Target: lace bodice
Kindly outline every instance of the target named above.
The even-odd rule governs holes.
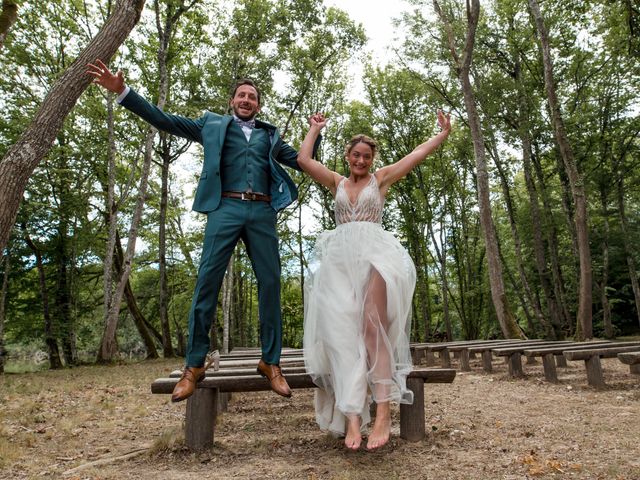
[[[343,178],[340,182],[337,188],[335,200],[335,219],[337,225],[352,222],[357,222],[361,221],[368,222],[381,223],[384,203],[384,199],[380,194],[377,182],[375,175],[371,175],[369,182],[360,192],[354,203],[352,203],[345,189],[344,184],[347,179]]]

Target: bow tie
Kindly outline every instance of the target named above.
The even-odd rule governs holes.
[[[247,127],[252,129],[255,128],[255,119],[254,119],[247,121],[243,120],[239,118],[234,118],[235,121],[238,126],[243,127]]]

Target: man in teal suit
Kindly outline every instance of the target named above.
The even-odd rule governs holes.
[[[160,130],[200,143],[204,149],[204,162],[193,205],[194,210],[207,215],[204,245],[189,320],[189,334],[185,370],[172,395],[173,402],[185,400],[194,392],[196,383],[204,377],[204,364],[209,345],[209,332],[225,270],[237,242],[242,237],[257,278],[262,357],[258,364],[258,372],[269,379],[273,390],[282,396],[291,397],[291,391],[279,367],[282,330],[280,302],[280,264],[276,226],[276,213],[297,199],[297,187],[279,163],[298,170],[297,152],[282,140],[276,127],[254,118],[260,110],[260,91],[252,81],[247,79],[238,82],[231,96],[230,105],[234,115],[223,115],[207,112],[197,120],[166,113],[150,103],[126,85],[121,70],[114,74],[99,60],[94,64],[89,64],[87,72],[95,77],[94,82],[119,95],[117,102]]]

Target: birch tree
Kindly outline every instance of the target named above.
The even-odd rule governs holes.
[[[447,37],[448,46],[452,57],[455,71],[461,84],[468,121],[472,136],[476,166],[478,201],[482,231],[485,244],[492,298],[499,324],[505,338],[523,338],[523,334],[516,322],[509,305],[505,290],[502,268],[502,263],[499,255],[498,242],[492,217],[489,193],[489,182],[484,142],[479,114],[477,110],[475,96],[470,78],[470,74],[476,30],[478,25],[480,10],[479,0],[467,0],[466,4],[467,24],[467,29],[462,56],[457,51],[453,29],[449,20],[442,10],[438,1],[433,0],[434,7],[443,24]]]

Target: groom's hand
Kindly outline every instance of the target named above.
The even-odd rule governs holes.
[[[120,70],[114,75],[105,64],[101,60],[96,59],[95,64],[88,64],[86,73],[93,76],[94,78],[93,82],[118,95],[122,93],[125,89],[125,85],[123,72]]]

